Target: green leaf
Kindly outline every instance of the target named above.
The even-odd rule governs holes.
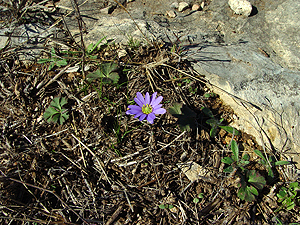
[[[204,96],[205,98],[209,98],[210,97],[210,93],[205,93]]]
[[[196,204],[200,201],[199,198],[195,198],[194,197],[193,202]]]
[[[52,69],[55,65],[55,63],[56,62],[52,61],[49,66],[48,69],[48,71],[52,70]]]
[[[58,111],[54,108],[50,107],[48,108],[47,108],[43,116],[45,119],[51,118],[51,117],[57,113],[59,113],[59,111]]]
[[[226,164],[230,164],[229,165],[233,163],[235,161],[230,157],[223,157],[225,158],[221,159],[221,163],[222,162]]]
[[[210,137],[215,137],[217,133],[217,126],[215,126],[211,128],[210,133]]]
[[[242,166],[245,166],[249,164],[250,162],[249,161],[241,160],[240,163]]]
[[[91,53],[94,46],[92,43],[88,45],[86,50],[89,55]]]
[[[255,187],[260,190],[266,185],[266,181],[264,177],[260,175],[257,171],[253,170],[250,170],[247,175],[248,175],[248,182],[252,184]]]
[[[237,194],[240,199],[243,200],[250,202],[255,200],[255,197],[253,193],[251,192],[255,192],[254,189],[253,189],[248,186],[244,186],[240,188]]]
[[[69,118],[69,116],[62,107],[62,106],[66,104],[67,102],[66,98],[62,98],[56,97],[51,101],[50,105],[45,111],[43,117],[50,123],[52,122],[62,124]]]
[[[51,47],[51,57],[55,57],[56,55],[56,53],[54,47]]]
[[[63,60],[56,61],[56,65],[59,67],[64,66],[68,64],[66,59],[61,59]]]
[[[181,109],[183,104],[181,103],[179,103],[175,102],[172,107],[169,108],[168,111],[170,114],[177,118],[179,118],[182,113]]]
[[[268,174],[269,177],[274,178],[275,177],[271,167],[269,166],[267,166]]]
[[[288,161],[277,161],[273,164],[276,166],[283,165],[288,165],[292,164]]]
[[[168,205],[169,210],[170,209],[174,208],[174,206],[172,205]]]
[[[198,196],[198,198],[204,198],[204,197],[203,193],[199,193]]]
[[[166,209],[167,208],[166,205],[162,204],[158,206],[160,207],[158,208],[162,209]]]
[[[290,188],[290,189],[294,190],[298,190],[299,189],[299,185],[298,182],[293,182],[289,184]]]
[[[229,166],[223,170],[223,172],[228,173],[234,172],[232,171],[234,170],[232,166]]]
[[[219,125],[219,121],[215,119],[209,119],[205,122],[208,124],[213,127],[215,127]]]
[[[295,203],[293,202],[287,206],[287,210],[291,210],[294,209],[295,205]]]
[[[264,156],[261,151],[257,150],[254,150],[254,153],[257,155],[266,162],[267,162],[266,158]]]
[[[237,144],[235,140],[232,140],[231,145],[231,149],[233,153],[233,157],[231,158],[235,161],[238,161],[239,159],[239,149]]]
[[[243,155],[242,159],[246,161],[249,161],[250,157],[250,155],[246,153],[246,154]]]
[[[279,199],[278,198],[278,202],[282,202],[288,195],[285,188],[283,187],[282,187],[279,192],[279,193],[276,194]]]
[[[259,193],[258,193],[257,189],[252,186],[247,186],[247,189],[253,194],[257,196],[258,196]]]
[[[90,54],[95,50],[98,46],[106,37],[107,36],[104,37],[98,41],[95,45],[91,44],[87,47],[87,53]]]
[[[87,75],[87,79],[90,80],[101,78],[102,78],[102,73],[98,68],[96,71],[92,72]]]
[[[37,63],[42,64],[44,63],[53,61],[54,60],[47,58],[49,59],[39,59],[37,62]]]
[[[229,133],[236,135],[240,135],[241,133],[239,131],[232,127],[228,126],[218,126],[223,129]]]
[[[114,84],[118,83],[119,78],[119,74],[116,71],[119,69],[118,64],[111,62],[113,63],[105,63],[101,64],[99,69],[98,69],[94,72],[90,73],[87,75],[87,79],[91,79],[91,80],[99,78],[103,78],[102,82],[105,83],[114,83]]]
[[[190,131],[196,127],[195,119],[196,119],[197,114],[187,106],[182,104],[183,103],[174,103],[173,106],[168,109],[168,111],[170,114],[178,119],[177,123],[178,123],[181,130],[184,131]]]
[[[204,114],[212,118],[214,118],[213,114],[210,109],[206,108],[207,107],[202,107],[201,109]]]

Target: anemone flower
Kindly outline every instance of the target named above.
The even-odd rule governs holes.
[[[153,93],[151,97],[150,96],[148,92],[146,94],[144,99],[143,95],[139,92],[137,92],[137,95],[135,99],[134,97],[134,101],[139,105],[130,105],[128,106],[129,110],[125,113],[131,115],[135,115],[134,118],[138,118],[138,116],[140,121],[141,121],[145,119],[151,124],[153,124],[154,119],[156,118],[155,114],[162,114],[166,113],[166,109],[162,108],[162,104],[158,104],[162,101],[163,97],[161,96],[157,97],[156,99],[157,92]]]

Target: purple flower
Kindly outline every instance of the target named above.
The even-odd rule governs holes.
[[[163,108],[161,108],[163,104],[158,104],[162,101],[163,97],[161,96],[157,97],[156,99],[157,92],[153,93],[151,97],[151,99],[148,92],[146,94],[144,99],[143,95],[139,92],[137,92],[137,96],[138,97],[134,98],[135,102],[139,105],[130,105],[128,106],[129,110],[125,113],[131,115],[135,115],[134,118],[139,118],[140,122],[146,118],[147,121],[151,124],[153,124],[154,119],[156,118],[155,114],[163,114],[167,111]]]

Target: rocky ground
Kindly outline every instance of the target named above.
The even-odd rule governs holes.
[[[30,50],[23,44],[16,44],[12,35],[1,51],[0,115],[1,135],[0,155],[1,165],[1,206],[0,219],[3,224],[279,224],[300,222],[297,192],[295,196],[295,207],[288,211],[278,200],[278,194],[282,187],[289,187],[290,182],[299,181],[294,165],[277,166],[272,168],[274,175],[272,180],[268,179],[268,172],[253,151],[257,149],[269,156],[273,156],[278,160],[287,160],[281,152],[270,151],[257,143],[257,138],[243,132],[238,136],[219,128],[215,136],[210,134],[212,128],[207,122],[211,118],[204,109],[211,110],[215,122],[223,118],[221,125],[226,126],[238,118],[234,111],[217,95],[212,92],[211,85],[208,79],[194,69],[178,34],[174,33],[169,43],[159,40],[146,40],[142,43],[128,36],[123,44],[113,43],[109,36],[93,49],[89,45],[80,16],[76,16],[77,29],[72,30],[68,17],[56,23],[66,13],[62,7],[54,8],[51,2],[27,2],[19,5],[2,4],[6,10],[1,11],[3,30],[21,26],[47,30],[44,36],[37,36],[26,44],[33,46],[42,43],[44,50],[39,57],[30,62],[21,61],[19,55]],[[245,165],[246,171],[255,171],[266,179],[266,183],[252,201],[244,201],[238,196],[243,172],[238,165],[232,173],[225,173],[226,164],[221,161],[224,157],[233,155],[230,146],[234,139],[238,145],[241,157],[249,153],[249,164]],[[145,121],[141,123],[125,113],[138,91],[144,94],[156,92],[163,97],[163,106],[169,112],[158,116],[152,125]],[[47,122],[43,115],[55,97],[64,97],[68,101],[63,107],[62,114],[66,113],[66,121],[61,124]],[[173,2],[163,1],[137,1],[124,3],[125,9],[130,10],[131,4],[138,4],[157,13],[157,23],[166,24],[157,10],[164,14]],[[124,8],[106,1],[92,2],[104,13],[124,13]],[[169,109],[177,102],[186,106],[176,116]],[[106,77],[98,77],[95,72],[100,68]],[[63,31],[54,36],[47,36],[50,31]],[[215,42],[218,35],[204,37]],[[36,48],[32,48],[29,58],[37,54]],[[190,5],[197,4],[201,7],[202,2],[193,1]],[[40,58],[51,59],[41,64]],[[212,1],[204,1],[206,8]],[[131,20],[137,15],[133,9]],[[191,10],[187,8],[186,15],[190,15]],[[96,36],[95,43],[103,37]],[[40,22],[39,28],[32,22]],[[181,126],[193,128],[184,130]],[[199,8],[201,13],[208,12]]]

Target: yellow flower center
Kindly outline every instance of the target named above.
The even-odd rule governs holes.
[[[152,108],[149,104],[145,104],[147,105],[143,105],[142,110],[143,113],[146,114],[150,114],[151,113],[153,109]]]

